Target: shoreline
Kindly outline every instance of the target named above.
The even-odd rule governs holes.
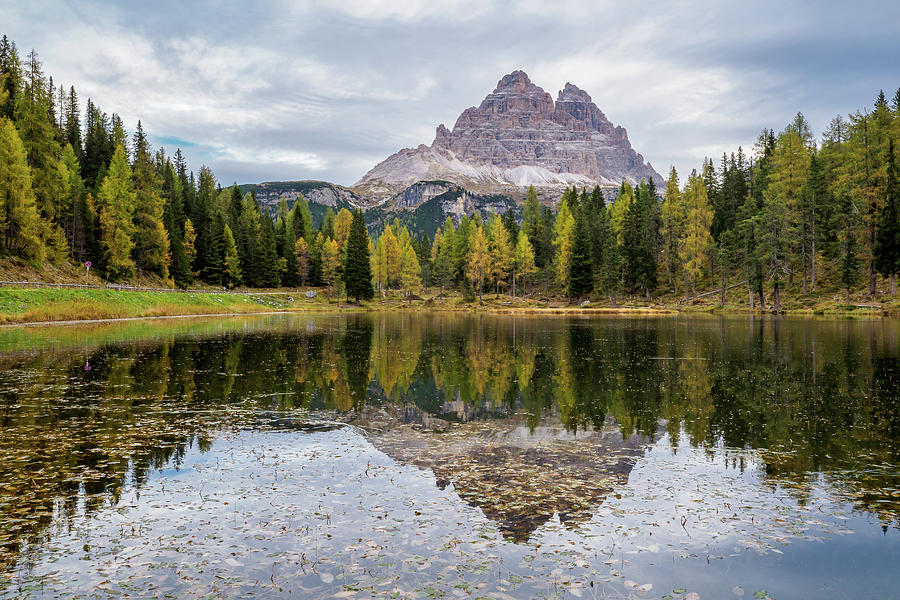
[[[844,318],[900,318],[900,301],[893,299],[877,304],[842,304],[832,299],[793,299],[780,311],[753,309],[733,302],[721,307],[716,303],[663,302],[645,305],[568,304],[562,299],[530,299],[526,301],[506,296],[488,297],[481,305],[476,301],[467,302],[458,296],[405,299],[395,297],[381,298],[359,305],[328,297],[322,293],[307,299],[304,290],[283,290],[249,293],[183,292],[175,293],[136,291],[41,289],[2,287],[0,291],[0,328],[63,324],[92,323],[148,319],[280,314],[375,312],[418,313],[452,313],[514,315],[627,316],[719,315],[724,316],[818,316]]]
[[[175,314],[151,314],[131,316],[98,318],[72,318],[53,320],[10,320],[0,324],[0,329],[27,328],[160,320],[226,318],[247,316],[347,314],[358,313],[456,314],[522,316],[626,317],[633,316],[654,317],[697,316],[718,317],[789,317],[859,319],[885,319],[898,318],[897,314],[853,311],[816,312],[795,310],[785,310],[778,313],[772,311],[729,309],[707,310],[680,310],[664,307],[633,308],[629,307],[558,307],[552,308],[530,307],[513,308],[505,307],[472,307],[372,305],[349,305],[331,306],[314,305],[283,310],[228,312],[187,312]]]

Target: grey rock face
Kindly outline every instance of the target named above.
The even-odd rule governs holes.
[[[523,71],[515,71],[500,79],[496,88],[479,106],[465,109],[451,130],[439,124],[432,145],[402,150],[374,167],[354,187],[363,195],[394,194],[420,180],[446,180],[480,192],[507,192],[510,187],[558,188],[571,185],[584,186],[596,184],[607,186],[618,185],[623,179],[636,183],[643,179],[651,179],[662,186],[662,178],[631,146],[625,129],[610,122],[586,92],[569,82],[559,93],[556,101],[544,90],[531,82]]]
[[[452,189],[457,189],[456,185],[445,182],[419,181],[404,190],[395,196],[389,204],[390,208],[398,209],[413,208],[422,204],[435,197],[439,196]]]

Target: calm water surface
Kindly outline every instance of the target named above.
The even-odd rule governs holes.
[[[846,321],[755,318],[556,318],[444,315],[341,315],[135,322],[86,327],[0,329],[0,598],[221,597],[445,598],[900,598],[900,320]]]

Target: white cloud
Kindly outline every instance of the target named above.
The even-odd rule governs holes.
[[[765,0],[761,5],[647,2],[636,6],[610,1],[407,0],[287,1],[280,7],[247,3],[210,9],[194,3],[149,4],[98,0],[29,3],[0,0],[5,30],[24,50],[34,46],[57,83],[76,86],[83,103],[90,97],[106,111],[119,113],[131,129],[139,118],[152,136],[190,141],[185,153],[193,166],[206,161],[223,180],[319,177],[347,184],[399,147],[431,142],[438,122],[451,126],[462,109],[479,103],[503,74],[524,67],[535,83],[553,93],[569,81],[586,90],[611,120],[627,128],[633,145],[662,172],[672,163],[686,173],[706,155],[750,144],[763,126],[781,127],[796,110],[829,117],[870,102],[878,86],[890,90],[900,79],[894,57],[900,50],[893,26],[900,8],[847,6],[836,2],[817,13]]]

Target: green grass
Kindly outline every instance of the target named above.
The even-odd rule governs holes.
[[[603,299],[585,308],[570,303],[563,297],[539,298],[533,297],[524,302],[504,295],[484,294],[484,305],[476,301],[467,301],[458,293],[451,293],[440,299],[436,289],[430,289],[423,299],[406,302],[396,290],[386,298],[377,298],[361,307],[349,305],[337,299],[329,299],[322,289],[314,299],[307,299],[302,291],[274,294],[240,294],[127,291],[100,289],[37,289],[0,287],[0,324],[7,324],[175,316],[239,314],[289,311],[294,312],[328,312],[347,309],[358,310],[408,312],[434,312],[445,311],[515,313],[643,314],[685,312],[700,312],[741,314],[750,312],[740,290],[729,290],[724,307],[718,307],[718,296],[709,296],[694,302],[682,303],[673,297],[656,298],[650,302],[643,298],[621,298],[617,309]],[[820,296],[792,296],[785,294],[784,311],[791,314],[849,315],[860,316],[900,315],[900,299],[884,298],[870,304],[845,304],[843,299],[824,294]]]
[[[299,293],[295,296],[283,295],[254,295],[232,294],[130,291],[107,290],[0,288],[0,323],[21,323],[55,321],[130,318],[187,315],[249,313],[291,310],[328,309],[333,307],[321,294],[315,299],[309,300]]]

